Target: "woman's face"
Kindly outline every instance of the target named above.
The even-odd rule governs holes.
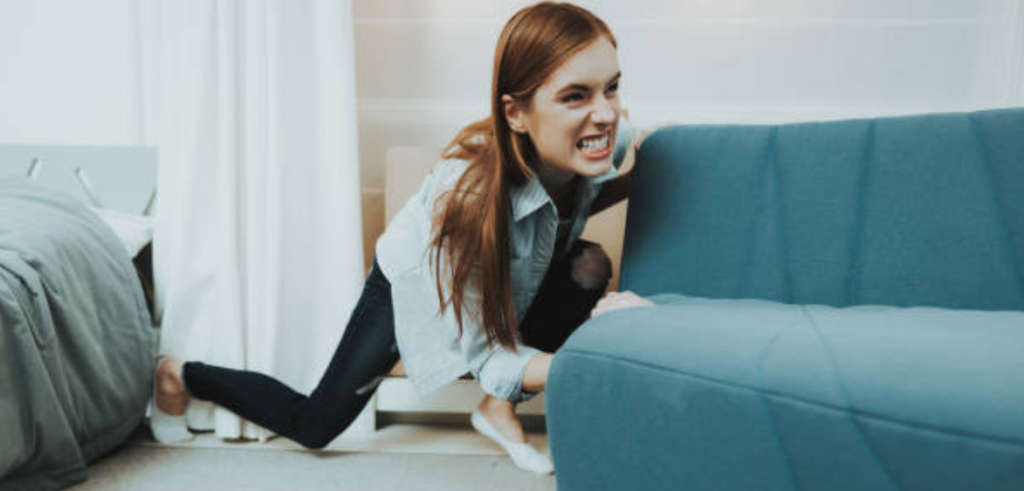
[[[505,95],[506,116],[513,131],[529,134],[540,158],[540,176],[563,182],[575,175],[590,177],[602,175],[610,170],[620,110],[618,91],[620,72],[615,48],[608,39],[602,36],[577,53],[561,66],[537,89],[528,106],[521,105]]]

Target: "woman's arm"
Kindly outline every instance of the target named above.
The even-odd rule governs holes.
[[[608,208],[615,205],[628,198],[632,168],[628,169],[613,179],[602,184],[599,192],[592,203],[590,211],[590,216],[595,215]]]
[[[532,356],[523,370],[522,390],[526,392],[541,392],[545,390],[547,377],[553,357],[550,353],[541,352]],[[610,292],[601,299],[591,313],[591,318],[610,311],[619,309],[652,306],[652,302],[628,291],[626,292]]]
[[[533,356],[527,364],[523,373],[522,390],[528,392],[540,392],[545,390],[547,376],[553,356],[552,354],[546,353],[538,353]]]

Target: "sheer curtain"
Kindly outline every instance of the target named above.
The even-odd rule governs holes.
[[[351,2],[343,0],[139,0],[140,66],[146,111],[141,120],[145,139],[159,146],[160,158],[154,258],[159,308],[162,313],[162,353],[181,358],[271,374],[301,391],[309,392],[326,367],[361,290],[364,275],[358,161],[353,36]],[[212,429],[223,438],[261,438],[264,431],[209,403],[192,403],[187,414],[190,428]]]

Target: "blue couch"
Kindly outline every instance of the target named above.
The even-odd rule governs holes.
[[[878,490],[1024,490],[1024,108],[976,112],[780,125],[672,126],[652,134],[638,154],[627,221],[620,288],[655,298],[657,306],[617,311],[589,320],[556,355],[548,379],[547,406],[548,431],[559,490],[790,490],[813,491]]]

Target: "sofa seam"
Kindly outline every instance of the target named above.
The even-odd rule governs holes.
[[[780,126],[774,126],[771,133],[771,151],[769,164],[774,184],[774,194],[776,214],[776,229],[779,251],[782,261],[782,270],[786,293],[787,303],[794,303],[795,293],[789,248],[786,220],[787,216],[783,188],[783,181],[780,168],[778,152]]]
[[[782,438],[777,427],[775,415],[772,413],[771,406],[766,395],[765,385],[765,372],[764,367],[771,354],[784,333],[778,332],[771,338],[759,357],[757,375],[758,373],[758,398],[766,415],[771,428],[771,432],[778,451],[786,465],[787,472],[791,486],[794,490],[799,491],[802,489],[797,478],[793,459],[783,443]]]
[[[800,305],[800,312],[807,321],[819,342],[831,369],[834,384],[847,406],[853,406],[852,401],[843,379],[834,353],[806,306]],[[896,482],[889,467],[878,451],[871,444],[858,417],[852,412],[847,412],[849,421],[853,427],[863,447],[874,460],[890,485],[897,490],[902,489]]]
[[[909,422],[888,416],[873,413],[853,408],[838,407],[834,405],[774,391],[760,389],[739,383],[727,381],[636,360],[631,358],[587,351],[576,348],[562,348],[557,356],[573,355],[611,360],[627,363],[662,372],[695,379],[705,382],[748,391],[755,393],[762,392],[766,395],[777,399],[800,403],[820,408],[843,412],[865,418],[884,422],[903,427],[923,430],[949,436],[955,436],[1024,449],[1024,440],[1010,439],[1003,439],[992,436]]]
[[[983,147],[981,133],[974,114],[967,114],[967,118],[970,124],[976,147],[983,171],[994,211],[1001,227],[1009,261],[1013,266],[1016,279],[1013,283],[1017,288],[1019,299],[1024,306],[1024,289],[1021,284],[1021,269],[1013,252],[1013,246],[1005,211],[1002,201],[997,193],[990,160],[988,154]]]
[[[770,183],[767,177],[771,169],[772,159],[771,149],[772,149],[776,126],[769,126],[768,130],[767,141],[765,145],[768,156],[767,160],[756,171],[759,178],[754,180],[754,185],[750,195],[756,196],[753,210],[750,214],[749,222],[747,226],[744,255],[741,268],[742,277],[737,287],[741,296],[749,296],[755,267],[755,246],[759,236],[758,225],[764,217],[766,207],[760,205],[767,199]]]
[[[862,153],[860,173],[856,185],[853,229],[849,241],[850,261],[847,270],[847,305],[855,305],[858,301],[857,285],[860,281],[859,273],[861,269],[864,230],[867,219],[866,207],[869,182],[872,176],[871,170],[874,166],[874,159],[877,134],[877,119],[870,119],[868,126]]]

